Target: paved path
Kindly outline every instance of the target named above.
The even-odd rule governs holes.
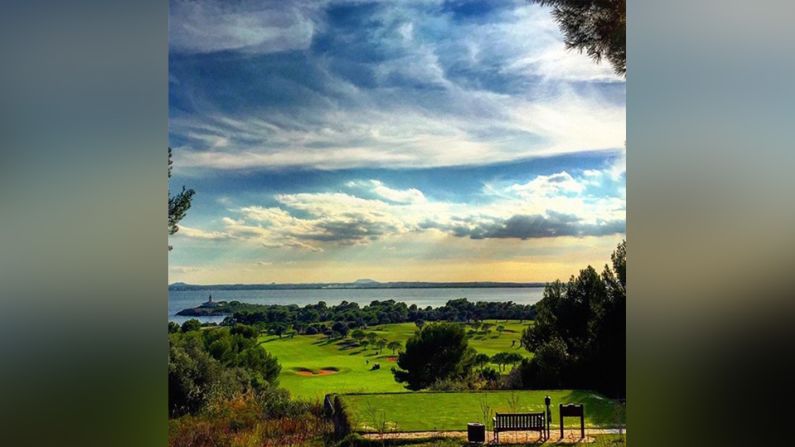
[[[555,429],[551,430],[551,439],[545,444],[565,444],[588,443],[594,442],[593,435],[612,434],[619,434],[619,429],[608,429],[586,428],[586,439],[580,439],[580,429],[564,430],[564,437],[560,439],[560,431]],[[432,432],[391,432],[383,434],[383,439],[412,439],[439,437],[467,439],[467,431],[440,431]],[[539,441],[539,436],[537,432],[504,432],[500,434],[500,445],[509,444],[522,444],[535,443]],[[381,435],[372,433],[362,435],[368,439],[382,439]],[[487,441],[491,441],[493,437],[491,432],[487,432],[486,437]],[[626,435],[626,430],[622,432]]]

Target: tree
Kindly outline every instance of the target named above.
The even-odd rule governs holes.
[[[362,346],[363,350],[366,350],[369,344],[369,341],[365,339],[365,340],[360,341],[359,344]]]
[[[406,342],[405,350],[399,354],[397,365],[399,369],[393,368],[393,374],[397,382],[405,383],[408,389],[415,390],[426,388],[438,380],[465,377],[470,371],[475,353],[468,345],[464,328],[460,325],[451,323],[439,323],[425,326]]]
[[[501,337],[503,333],[505,329],[506,328],[502,325],[499,325],[495,328]]]
[[[496,354],[491,357],[491,362],[496,364],[500,367],[500,371],[503,371],[505,363],[506,364],[507,363],[506,356],[509,353],[503,352],[501,352]]]
[[[481,353],[476,354],[473,359],[473,364],[478,366],[482,370],[484,366],[490,362],[491,359],[487,354]]]
[[[230,334],[235,335],[240,335],[246,338],[257,338],[258,332],[256,328],[252,326],[244,324],[236,323],[230,330]]]
[[[387,348],[391,350],[393,355],[399,350],[402,348],[402,344],[398,341],[393,341],[388,343]]]
[[[186,189],[184,185],[180,192],[173,196],[168,192],[168,227],[169,235],[173,235],[179,231],[178,223],[184,218],[191,205],[192,198],[196,192],[192,189]],[[170,147],[168,149],[168,178],[171,178],[172,168],[173,163],[172,158],[172,151]],[[169,244],[169,250],[172,248]]]
[[[515,365],[520,362],[525,358],[519,354],[515,352],[506,352],[505,354],[504,361],[506,365]]]
[[[346,337],[349,331],[349,328],[347,324],[343,322],[339,321],[336,321],[332,326],[332,331],[336,332],[338,334],[343,338]]]
[[[425,321],[421,319],[419,319],[415,321],[415,325],[416,325],[418,329],[422,329],[425,323]]]
[[[168,333],[175,333],[179,332],[180,328],[180,326],[176,323],[172,321],[169,321],[168,324]]]
[[[183,323],[181,327],[181,331],[184,332],[196,331],[200,329],[201,327],[201,323],[196,319],[191,319],[184,322]]]
[[[359,343],[365,338],[365,333],[361,329],[357,329],[353,331],[352,330],[351,337]]]
[[[374,332],[370,332],[366,334],[366,337],[369,343],[375,345],[377,342],[377,334],[373,333]]]
[[[606,58],[612,65],[616,73],[625,75],[626,71],[626,0],[530,0],[531,2],[552,7],[552,15],[563,33],[565,45],[569,49],[575,49],[581,52],[585,51],[597,63]]]
[[[269,332],[276,335],[281,339],[284,334],[288,328],[287,324],[281,323],[272,323],[269,328]]]
[[[388,343],[386,339],[385,339],[382,338],[377,340],[376,345],[378,348],[378,353],[380,354],[381,351],[386,347]]]
[[[625,364],[626,330],[626,241],[618,245],[611,257],[612,267],[606,265],[601,275],[590,265],[566,283],[556,281],[546,286],[543,299],[536,304],[537,313],[535,324],[525,329],[522,335],[522,345],[535,355],[533,359],[522,364],[521,376],[525,386],[550,387],[592,388],[614,396],[623,396],[626,388]]]

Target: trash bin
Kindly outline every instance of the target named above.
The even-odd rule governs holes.
[[[473,443],[485,443],[485,425],[480,423],[468,423],[467,428],[468,438],[468,442]]]

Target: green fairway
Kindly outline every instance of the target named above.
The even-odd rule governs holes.
[[[277,357],[282,367],[279,384],[290,391],[293,396],[304,398],[319,399],[329,393],[376,392],[396,392],[405,390],[402,384],[396,383],[390,370],[395,364],[392,352],[387,349],[378,354],[376,349],[369,347],[365,350],[355,345],[351,339],[328,341],[324,335],[299,335],[292,338],[271,336],[261,337],[261,346]],[[530,353],[518,346],[522,330],[530,323],[492,321],[493,326],[489,335],[473,334],[468,343],[479,352],[491,355],[504,351],[516,352],[528,357]],[[369,327],[365,332],[373,332],[389,341],[400,341],[403,345],[416,330],[414,323],[401,323]],[[505,331],[500,334],[495,330],[498,325],[505,326]],[[317,372],[328,370],[324,375],[314,374],[306,370]],[[380,364],[380,369],[370,370],[375,363]]]
[[[372,431],[371,427],[379,423],[378,419],[387,421],[391,431],[432,431],[465,430],[468,422],[483,422],[482,403],[489,405],[492,414],[496,412],[506,413],[515,412],[544,412],[544,397],[548,395],[552,398],[551,408],[552,414],[551,425],[557,428],[559,419],[558,412],[558,403],[580,403],[585,405],[586,427],[611,427],[623,422],[622,414],[614,402],[596,393],[574,390],[519,390],[513,391],[465,392],[407,392],[383,394],[356,394],[340,396],[355,428],[360,431]],[[572,427],[578,426],[579,422],[576,418],[571,418]]]

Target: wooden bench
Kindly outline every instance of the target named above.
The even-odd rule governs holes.
[[[499,433],[509,431],[538,431],[542,438],[546,440],[546,422],[544,412],[538,413],[521,413],[503,414],[497,413],[493,419],[493,425],[494,441],[499,444]]]

